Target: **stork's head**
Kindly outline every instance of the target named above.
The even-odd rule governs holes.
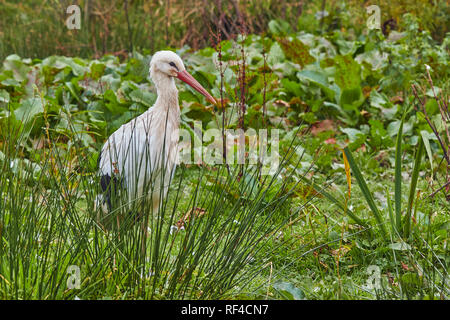
[[[189,85],[203,95],[204,95],[209,102],[215,104],[216,102],[214,98],[204,89],[202,85],[191,76],[185,69],[184,64],[180,57],[175,53],[171,51],[159,51],[154,54],[150,63],[150,74],[151,78],[155,81],[162,76],[177,78],[181,80]]]

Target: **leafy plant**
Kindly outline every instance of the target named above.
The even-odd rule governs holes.
[[[407,208],[405,217],[402,222],[402,176],[401,172],[402,166],[402,143],[403,121],[402,119],[397,136],[395,163],[395,192],[394,201],[395,217],[392,207],[389,194],[387,195],[388,207],[388,214],[392,228],[396,234],[402,235],[408,240],[411,230],[412,209],[415,201],[417,182],[422,159],[424,146],[422,140],[420,140],[416,156],[411,178]],[[369,189],[366,182],[351,153],[347,147],[343,149],[349,165],[368,205],[376,220],[384,239],[387,235],[385,227],[385,217],[375,203],[373,194]]]

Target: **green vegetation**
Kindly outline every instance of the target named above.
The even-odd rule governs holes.
[[[195,10],[174,0],[170,9],[155,2],[113,1],[109,11],[101,10],[97,1],[84,1],[92,10],[85,28],[72,32],[63,27],[65,13],[63,2],[44,1],[39,10],[56,15],[45,24],[31,18],[37,0],[26,5],[0,0],[0,50],[3,61],[0,71],[0,231],[0,299],[42,298],[79,299],[226,299],[449,299],[450,287],[448,276],[450,220],[449,104],[450,74],[448,3],[419,1],[411,8],[397,0],[389,7],[380,0],[382,30],[367,29],[365,8],[350,1],[315,1],[305,6],[249,0],[247,8],[238,0],[235,7],[223,4]],[[191,164],[178,166],[168,197],[157,218],[147,216],[149,231],[129,220],[119,228],[106,232],[98,223],[95,202],[99,184],[96,169],[98,153],[106,138],[120,126],[151,107],[157,97],[152,83],[147,78],[152,51],[174,45],[189,71],[220,103],[213,107],[191,89],[179,83],[182,127],[190,132],[192,141],[202,141],[195,121],[201,121],[201,129],[280,129],[280,167],[274,175],[263,176],[259,166]],[[72,264],[81,267],[80,289],[68,289],[69,269]],[[93,19],[107,19],[104,28],[95,29]],[[226,20],[235,12],[254,19]],[[141,242],[148,231],[146,252],[142,255]],[[18,19],[29,21],[26,34]],[[161,23],[170,11],[173,23]],[[152,34],[164,35],[157,39],[147,38]],[[220,12],[226,17],[214,22]],[[131,23],[128,28],[124,5]],[[417,10],[425,13],[419,20]]]

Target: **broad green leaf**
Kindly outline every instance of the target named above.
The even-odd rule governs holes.
[[[7,78],[5,79],[0,81],[0,84],[4,85],[2,86],[6,86],[15,87],[20,86],[20,82],[12,78]],[[2,78],[1,76],[0,78]]]
[[[63,69],[67,67],[70,69],[75,76],[81,76],[90,71],[89,70],[81,59],[77,58],[72,58],[61,56],[50,56],[42,61],[42,65],[52,67],[58,69]]]
[[[393,250],[402,251],[411,250],[411,246],[408,244],[402,241],[400,242],[391,243],[388,247]]]
[[[372,90],[370,93],[369,101],[371,106],[377,108],[381,110],[384,108],[389,108],[393,105],[392,104],[389,100],[384,93],[380,93],[375,90]]]
[[[357,86],[359,87],[350,88],[346,88],[341,91],[340,103],[344,108],[345,109],[354,109],[360,106],[364,100],[362,93],[361,87]]]
[[[360,45],[355,41],[348,41],[340,39],[335,42],[338,44],[339,48],[339,52],[343,55],[353,55],[356,51]]]
[[[0,102],[8,103],[10,101],[10,97],[9,93],[5,90],[4,89],[0,89]]]
[[[14,54],[9,56],[3,61],[3,66],[5,70],[11,70],[13,73],[15,81],[16,80],[20,82],[21,82],[27,79],[27,75],[31,70],[31,68],[25,64],[21,58],[18,55]]]
[[[350,55],[344,56],[339,55],[334,58],[335,62],[335,72],[334,79],[337,85],[342,89],[347,89],[356,88],[360,87],[361,81],[361,70],[360,66]]]
[[[340,131],[344,132],[349,138],[350,142],[354,142],[359,139],[363,136],[365,137],[365,134],[361,131],[357,129],[353,128],[340,128]]]
[[[102,63],[95,62],[90,65],[90,77],[91,75],[92,79],[97,80],[103,75],[106,67],[106,65]]]
[[[425,107],[425,109],[428,115],[431,116],[439,112],[439,107],[437,101],[434,99],[430,99],[426,102]]]
[[[375,49],[358,55],[355,59],[356,61],[360,63],[365,62],[371,65],[371,69],[375,71],[375,70],[379,70],[382,69],[388,65],[389,61],[389,57],[387,53],[385,52],[381,53],[378,49]]]
[[[286,91],[291,93],[295,96],[300,97],[302,94],[301,84],[296,81],[292,81],[287,78],[283,78],[282,80],[281,78],[281,82]]]
[[[337,94],[336,90],[333,86],[329,84],[327,77],[325,74],[317,71],[309,70],[303,70],[299,72],[297,72],[297,77],[301,80],[306,80],[311,82],[315,84],[321,88],[325,93],[330,100],[335,98],[336,94]]]
[[[318,71],[307,70],[303,70],[299,72],[298,71],[297,76],[301,79],[305,79],[310,81],[322,87],[328,88],[329,84],[327,78],[327,77],[324,73],[316,72]]]
[[[79,91],[77,87],[74,83],[75,82],[66,82],[65,84],[67,88],[72,95],[77,101],[81,103],[82,101],[79,94]]]
[[[401,120],[397,120],[390,122],[386,129],[388,134],[392,137],[398,134],[401,123]],[[403,127],[402,134],[406,136],[408,136],[412,134],[413,125],[412,123],[408,121],[409,122],[404,122]]]
[[[290,33],[290,26],[288,22],[280,19],[276,19],[278,20],[271,20],[268,25],[270,32],[275,35],[284,35]]]
[[[285,56],[283,51],[280,46],[276,41],[271,47],[267,57],[267,61],[268,65],[273,66],[276,64],[281,63],[285,60]]]
[[[273,286],[285,299],[292,300],[301,300],[305,298],[305,296],[302,290],[296,287],[292,284],[288,282],[278,282],[273,285]]]
[[[117,97],[114,91],[110,90],[106,90],[104,97],[106,101],[105,105],[109,111],[110,110],[112,114],[122,114],[128,110],[128,109],[121,105],[117,98]]]
[[[25,125],[26,125],[32,122],[35,116],[43,112],[44,112],[44,107],[42,101],[40,97],[36,97],[34,98],[30,98],[23,101],[21,103],[20,107],[15,110],[14,114],[17,120],[19,120]]]
[[[388,147],[392,145],[393,144],[392,140],[385,129],[384,128],[383,124],[380,120],[374,119],[370,119],[369,121],[370,127],[371,143],[375,145],[377,147]]]
[[[425,131],[427,130],[422,130],[420,133],[422,138],[427,155],[429,159],[430,164],[430,168],[433,169],[433,155],[431,150],[429,132]],[[434,138],[434,135],[433,136]]]
[[[121,83],[121,79],[111,74],[107,74],[107,75],[102,76],[100,80],[103,85],[104,85],[105,89],[111,89],[115,91],[120,87]]]
[[[141,103],[146,106],[151,107],[154,103],[156,100],[156,96],[154,93],[146,91],[139,89],[135,89],[137,90],[132,91],[129,95],[132,101],[135,102]]]
[[[309,52],[309,47],[304,44],[304,43],[295,37],[291,42],[286,38],[277,38],[278,43],[280,44],[286,57],[293,62],[299,64],[303,68],[304,66],[314,62],[315,60]]]

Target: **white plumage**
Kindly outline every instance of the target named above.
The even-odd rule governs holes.
[[[156,87],[158,96],[154,105],[146,112],[123,125],[110,136],[102,148],[99,158],[99,172],[101,177],[100,181],[103,193],[98,199],[104,213],[112,211],[112,204],[116,202],[112,197],[118,197],[120,189],[121,205],[145,199],[151,202],[154,214],[158,209],[159,203],[166,194],[175,168],[178,152],[178,148],[180,113],[178,101],[178,91],[175,84],[175,77],[187,83],[206,97],[209,102],[215,103],[214,98],[186,71],[182,59],[172,51],[158,51],[152,58],[150,65],[150,76]]]

